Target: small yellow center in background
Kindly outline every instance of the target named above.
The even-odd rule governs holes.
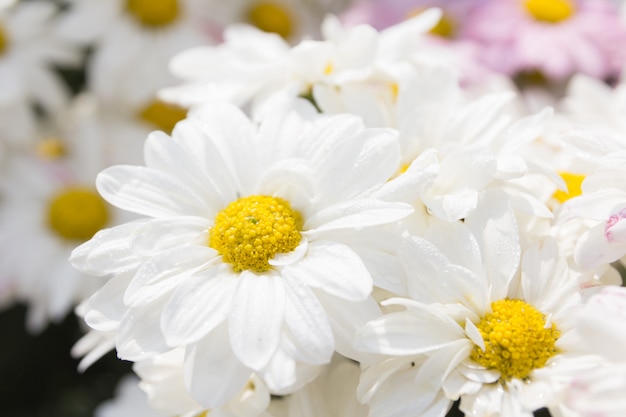
[[[489,369],[497,369],[501,374],[501,380],[509,380],[513,378],[522,379],[528,377],[532,370],[543,367],[548,360],[558,352],[555,344],[560,334],[554,323],[546,328],[545,316],[532,306],[521,300],[515,299],[505,299],[491,303],[492,312],[483,317],[477,326],[483,338],[485,345],[484,351],[478,346],[474,346],[470,358],[479,364]]]
[[[54,160],[58,159],[62,157],[66,154],[66,148],[64,144],[61,139],[54,137],[49,137],[40,141],[36,144],[35,151],[37,155],[41,158],[45,160]]]
[[[87,188],[76,187],[68,189],[54,197],[49,204],[48,213],[48,224],[57,234],[66,239],[85,241],[89,239],[97,232],[106,225],[109,219],[109,210],[104,200],[94,191]]]
[[[268,271],[271,267],[268,261],[277,254],[291,252],[299,245],[301,238],[300,233],[303,223],[300,213],[292,209],[287,201],[277,197],[255,195],[238,199],[217,214],[214,225],[209,231],[209,246],[216,250],[222,255],[224,262],[232,264],[235,271],[249,270],[260,273]]]
[[[444,12],[441,17],[437,23],[434,27],[430,29],[429,34],[437,36],[444,38],[450,39],[454,37],[456,30],[456,24],[453,18],[448,14]],[[420,7],[409,11],[406,16],[407,19],[414,17],[422,13],[428,8]]]
[[[565,182],[567,187],[567,191],[557,190],[553,195],[554,198],[562,204],[563,203],[571,198],[578,196],[582,194],[582,183],[586,177],[583,175],[566,172],[563,172],[559,174]]]
[[[573,3],[569,0],[526,0],[524,4],[526,9],[530,13],[532,17],[539,21],[550,23],[557,23],[567,19],[575,12]]]
[[[176,20],[179,15],[179,0],[127,0],[126,5],[127,9],[133,16],[137,20],[143,25],[151,27],[158,27],[165,26]]]
[[[154,100],[141,110],[139,114],[141,119],[155,126],[166,133],[171,133],[176,123],[186,118],[187,114],[187,109],[158,100]]]
[[[0,26],[0,55],[4,53],[5,52],[9,45],[9,41],[8,36],[1,24]]]
[[[247,20],[259,29],[266,32],[275,33],[286,39],[293,33],[293,21],[289,11],[282,6],[273,2],[268,2],[262,1],[256,3],[250,7],[247,13]]]

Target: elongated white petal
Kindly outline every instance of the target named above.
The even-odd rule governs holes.
[[[312,287],[316,288],[343,299],[354,301],[360,301],[368,297],[372,290],[372,278],[358,255],[348,247],[339,243],[324,241],[318,241],[309,243],[308,251],[305,257],[298,263],[281,268],[281,273],[293,280],[298,280]]]
[[[230,311],[231,301],[239,282],[224,265],[218,265],[191,277],[186,279],[184,283],[180,284],[164,307],[163,314],[161,318],[161,325],[167,343],[172,346],[177,346],[194,343],[203,337],[226,319]]]
[[[191,395],[199,404],[206,408],[216,408],[225,404],[237,394],[245,385],[252,371],[241,363],[230,348],[227,324],[225,322],[197,343],[189,346],[185,352],[184,373],[185,384]]]
[[[284,320],[285,308],[285,291],[281,278],[274,274],[268,274],[258,275],[244,270],[238,278],[240,282],[233,300],[228,321],[230,338],[233,351],[243,364],[255,370],[259,370],[265,366],[278,347],[280,335]]]

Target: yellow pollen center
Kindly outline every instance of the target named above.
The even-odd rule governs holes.
[[[430,29],[429,34],[450,39],[454,37],[456,28],[456,25],[453,19],[446,13],[442,13],[441,17],[435,26]],[[411,18],[420,14],[428,9],[421,7],[411,10],[408,14],[407,12],[406,19]]]
[[[0,24],[0,55],[5,52],[8,47],[9,43],[9,40],[6,32],[2,26]]]
[[[557,190],[553,195],[554,198],[561,203],[563,203],[571,198],[578,196],[582,194],[582,183],[586,177],[583,175],[566,172],[563,172],[559,174],[565,182],[567,187],[567,191]]]
[[[126,5],[128,12],[130,12],[137,21],[146,26],[153,27],[158,27],[165,26],[176,20],[179,15],[179,0],[126,0]]]
[[[157,99],[151,102],[138,113],[141,119],[155,126],[168,134],[171,133],[176,123],[186,118],[187,114],[187,109],[171,104],[162,101]]]
[[[253,195],[241,198],[231,203],[216,215],[214,226],[209,230],[209,246],[218,251],[224,261],[233,265],[235,271],[249,270],[260,273],[271,269],[269,262],[276,254],[292,252],[299,244],[301,239],[300,233],[303,223],[300,213],[292,209],[287,201],[277,197]]]
[[[275,33],[286,39],[289,38],[293,31],[293,20],[288,11],[282,6],[273,2],[265,1],[260,1],[251,6],[248,11],[247,14],[248,21],[262,31]]]
[[[542,22],[553,23],[557,23],[567,19],[575,12],[573,3],[569,0],[526,0],[524,4],[526,9],[534,19]]]
[[[62,237],[67,239],[85,241],[91,238],[94,234],[105,226],[109,219],[109,210],[104,200],[94,191],[88,188],[76,187],[68,189],[54,197],[49,203],[48,212],[48,223],[52,230]]]
[[[555,324],[546,327],[545,316],[532,306],[521,300],[515,299],[504,299],[491,303],[492,312],[484,316],[477,326],[483,338],[485,345],[485,351],[476,345],[471,352],[470,358],[486,368],[498,370],[501,374],[501,380],[505,381],[514,378],[525,379],[535,369],[541,368],[558,350],[555,345],[560,333]]]
[[[54,160],[58,159],[62,157],[66,154],[66,149],[63,143],[59,138],[53,137],[49,137],[40,141],[36,146],[35,151],[37,155],[41,158],[45,160]]]

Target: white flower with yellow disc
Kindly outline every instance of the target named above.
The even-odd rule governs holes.
[[[411,237],[400,253],[400,259],[410,278],[410,298],[396,298],[382,303],[397,310],[367,324],[357,335],[358,347],[388,357],[366,365],[358,391],[360,400],[369,405],[371,416],[403,415],[402,410],[425,416],[443,416],[454,400],[460,400],[460,410],[478,417],[498,415],[531,417],[534,410],[545,407],[552,409],[559,407],[559,395],[576,374],[599,363],[598,359],[585,353],[575,335],[573,319],[582,306],[576,280],[572,278],[566,262],[560,258],[555,242],[549,239],[536,243],[522,254],[516,241],[514,229],[497,217],[497,204],[487,224],[474,225],[472,234],[459,225],[447,225],[448,230],[442,229],[442,241],[435,244],[423,238]]]
[[[369,195],[393,174],[400,154],[393,130],[365,130],[358,118],[346,115],[306,122],[294,113],[274,112],[257,127],[236,107],[221,102],[203,107],[176,126],[171,137],[161,133],[150,134],[145,144],[145,166],[115,166],[98,174],[97,188],[105,199],[120,208],[146,216],[137,221],[102,231],[74,251],[70,261],[80,270],[99,275],[113,274],[113,278],[86,305],[85,320],[95,330],[117,329],[117,355],[130,361],[142,360],[177,347],[185,347],[185,380],[192,397],[206,408],[222,405],[242,388],[254,370],[275,394],[285,392],[297,383],[301,370],[329,362],[335,349],[350,355],[352,336],[360,323],[379,314],[378,307],[370,295],[374,281],[360,257],[349,247],[337,241],[334,234],[357,233],[360,228],[393,222],[410,214],[412,208],[406,204],[383,202]]]
[[[155,104],[155,93],[158,89],[175,84],[176,80],[167,69],[168,62],[175,54],[190,47],[212,43],[213,39],[206,29],[203,17],[207,13],[201,0],[72,0],[61,18],[57,32],[61,37],[78,45],[90,46],[94,49],[86,66],[87,87],[106,103],[126,111],[141,113]]]
[[[32,144],[37,133],[37,116],[33,106],[37,105],[48,114],[54,114],[62,110],[67,103],[69,92],[58,75],[51,69],[55,67],[67,68],[79,66],[80,55],[75,47],[55,36],[53,26],[59,9],[51,2],[36,1],[38,2],[19,2],[9,6],[0,6],[0,129],[2,133],[1,141],[12,146],[19,145],[23,147]]]

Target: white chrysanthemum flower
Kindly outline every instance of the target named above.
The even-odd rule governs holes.
[[[80,45],[90,45],[94,47],[94,52],[86,66],[88,87],[101,99],[107,103],[133,111],[146,108],[153,103],[156,91],[163,87],[176,84],[176,80],[167,69],[168,62],[175,54],[190,47],[212,43],[212,37],[202,17],[207,13],[201,0],[72,0],[60,20],[58,32],[63,38]]]
[[[16,145],[32,144],[37,132],[37,123],[33,105],[38,105],[50,115],[62,110],[68,99],[68,92],[62,81],[53,70],[55,66],[68,68],[77,66],[81,58],[77,50],[54,35],[53,30],[54,20],[57,16],[57,7],[51,2],[36,2],[20,2],[8,7],[0,7],[0,129],[2,133],[1,141],[5,144]]]
[[[266,98],[279,91],[287,92],[293,96],[310,96],[316,85],[321,84],[336,86],[366,78],[380,62],[392,62],[400,60],[411,54],[413,47],[421,35],[435,25],[440,14],[439,10],[433,9],[399,25],[379,33],[370,26],[362,25],[347,29],[343,28],[335,16],[328,16],[322,24],[323,41],[304,40],[292,48],[277,35],[266,33],[249,26],[235,25],[228,28],[224,34],[225,42],[215,47],[204,47],[194,48],[181,53],[172,60],[170,67],[175,75],[186,82],[183,86],[162,90],[161,95],[165,100],[187,107],[194,107],[216,98],[228,100],[240,105],[252,103],[254,108],[262,104]]]
[[[79,244],[89,239],[102,228],[130,218],[106,203],[98,194],[94,186],[96,174],[114,161],[119,163],[125,160],[112,158],[121,155],[118,145],[130,149],[128,137],[116,142],[112,136],[100,134],[83,112],[83,101],[79,99],[71,110],[58,119],[58,128],[50,127],[51,135],[40,140],[32,152],[13,156],[7,160],[0,183],[2,202],[0,206],[0,261],[2,265],[0,280],[3,294],[0,298],[9,298],[28,305],[27,325],[31,331],[39,331],[50,321],[59,321],[76,305],[91,295],[102,285],[102,281],[78,272],[67,262],[72,250]],[[35,250],[37,257],[30,256]]]
[[[364,371],[359,388],[359,399],[370,406],[370,417],[402,415],[403,410],[411,409],[414,415],[443,416],[454,400],[461,399],[460,410],[478,417],[498,415],[531,417],[533,411],[545,407],[552,409],[560,406],[559,397],[567,383],[578,373],[599,363],[598,359],[585,353],[576,337],[573,319],[582,306],[577,285],[553,241],[548,239],[533,246],[524,253],[520,265],[520,248],[515,244],[514,227],[499,217],[504,200],[494,200],[493,211],[485,224],[469,226],[475,233],[470,235],[461,225],[448,225],[435,244],[423,238],[411,237],[400,253],[400,259],[410,277],[410,299],[396,298],[382,303],[397,310],[369,323],[357,335],[358,346],[368,351],[388,355],[387,359],[369,364]]]
[[[205,417],[209,414],[214,414],[226,417],[245,417],[268,416],[266,410],[270,402],[270,393],[261,380],[253,374],[243,388],[227,403],[221,407],[207,410],[194,401],[185,387],[183,366],[184,360],[184,349],[177,349],[148,360],[135,363],[133,369],[140,379],[139,386],[147,396],[149,404],[155,409],[169,416],[190,417]]]
[[[127,375],[120,380],[116,388],[115,397],[97,406],[94,412],[94,417],[134,417],[138,416],[147,417],[172,417],[172,416],[153,409],[148,403],[146,395],[139,387],[139,379],[133,375]]]
[[[590,297],[578,319],[577,327],[584,345],[593,353],[600,354],[609,361],[606,365],[579,375],[572,381],[567,392],[567,405],[582,416],[587,417],[597,416],[616,417],[623,416],[626,411],[626,404],[623,393],[626,388],[626,335],[626,287],[609,286],[602,289]]]
[[[358,118],[347,115],[305,122],[294,112],[269,116],[257,129],[238,108],[223,103],[205,106],[177,125],[171,137],[157,132],[148,137],[145,147],[146,166],[116,166],[100,173],[96,185],[104,198],[120,208],[144,215],[143,219],[100,232],[73,252],[71,261],[78,269],[98,275],[115,275],[87,304],[86,321],[97,331],[117,330],[117,355],[130,361],[142,360],[177,347],[185,347],[186,385],[194,399],[207,408],[223,404],[242,388],[253,371],[257,372],[273,392],[283,392],[298,383],[299,363],[305,368],[329,362],[334,350],[351,354],[351,338],[359,324],[378,314],[378,306],[370,296],[373,280],[358,254],[333,236],[366,227],[396,221],[413,211],[407,204],[383,202],[368,196],[392,175],[399,158],[397,139],[391,130],[365,130]]]
[[[356,390],[359,381],[360,371],[359,364],[336,354],[331,363],[325,367],[320,375],[315,380],[296,392],[285,397],[273,399],[268,409],[273,417],[286,417],[298,415],[309,415],[313,417],[347,416],[358,417],[365,417],[369,414],[367,407],[357,401]]]

